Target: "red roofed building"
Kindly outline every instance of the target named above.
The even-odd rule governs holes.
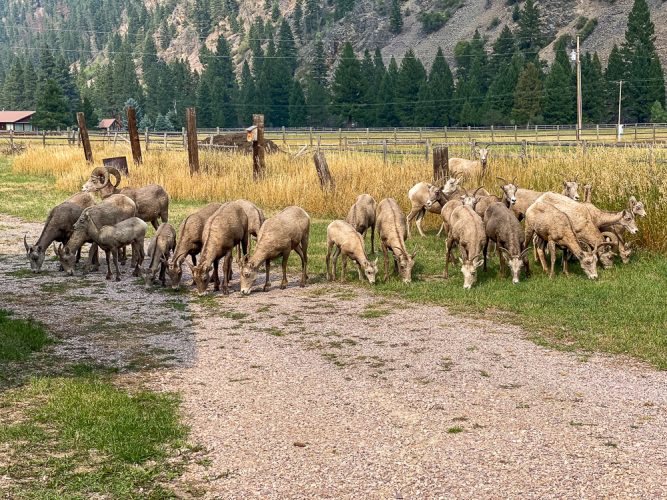
[[[108,131],[118,131],[122,130],[122,124],[115,118],[108,118],[101,120],[97,127],[99,129],[104,129]]]
[[[32,119],[35,114],[35,111],[0,111],[0,131],[10,131],[12,130],[17,132],[32,131],[36,129],[31,122]]]

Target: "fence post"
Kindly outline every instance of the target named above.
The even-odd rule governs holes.
[[[370,140],[370,136],[369,129],[367,126],[366,130],[366,134],[367,144]]]
[[[77,121],[79,128],[79,139],[83,142],[84,154],[85,158],[88,163],[93,163],[93,156],[84,114],[83,112],[77,112]]]
[[[514,134],[515,142],[518,142],[518,132],[517,134],[518,127],[516,124],[514,127]]]
[[[430,139],[427,138],[425,142],[425,161],[428,162],[429,158],[430,143]]]
[[[655,145],[656,141],[656,127],[655,123],[652,124],[653,140],[653,145]]]
[[[46,148],[46,131],[42,131],[42,140],[43,148]]]
[[[476,150],[476,142],[475,140],[471,140],[470,145],[471,143],[471,147],[470,154],[473,160],[476,156],[475,148]]]
[[[448,172],[448,146],[441,146],[439,147],[434,147],[433,152],[433,177],[434,183],[444,182]]]
[[[187,141],[186,128],[184,127],[182,127],[182,146],[184,150],[187,148]]]
[[[313,145],[313,128],[311,127],[309,127],[309,143],[312,148]],[[254,114],[253,116],[255,116]]]
[[[557,125],[557,141],[560,146],[561,141],[560,138],[560,125]]]
[[[186,108],[187,141],[188,154],[190,173],[192,175],[199,172],[199,168],[198,146],[197,137],[196,109],[194,107]]]
[[[14,147],[14,130],[12,129],[9,134],[10,140],[10,151],[13,151]]]
[[[448,128],[446,125],[444,128],[445,141],[447,142],[448,140]]]
[[[149,145],[150,141],[149,130],[147,126],[145,129],[145,150],[148,151],[149,149]]]
[[[471,131],[471,127],[469,124],[467,128],[468,130],[468,136],[470,141],[472,141]]]
[[[599,136],[599,124],[596,124],[596,141],[600,142],[599,141],[600,139]]]
[[[494,126],[492,124],[491,127],[491,137],[492,141],[491,141],[492,143],[495,142],[494,130]]]
[[[394,143],[396,146],[397,142],[397,128],[394,128],[394,134],[393,132],[394,139]]]
[[[114,137],[113,144],[114,148],[116,147],[117,143],[118,136],[118,132],[117,131],[114,133]]]
[[[167,132],[164,132],[163,141],[163,145],[165,152],[167,149]]]
[[[216,127],[216,135],[220,135],[220,127]]]
[[[333,191],[335,188],[335,184],[333,179],[331,176],[327,162],[323,152],[318,150],[314,155],[313,158],[322,189],[326,191]]]
[[[142,158],[138,131],[136,119],[136,110],[132,107],[128,107],[127,112],[128,129],[130,137],[130,143],[134,162],[138,165],[142,163]]]
[[[635,123],[634,132],[634,140],[636,143],[637,139],[637,123]]]
[[[521,149],[521,153],[522,163],[526,164],[525,163],[527,160],[527,141],[525,140],[522,141]]]
[[[286,140],[286,133],[285,126],[282,126],[282,139],[283,143],[285,146],[287,145]]]
[[[538,127],[539,126],[535,125],[535,141],[537,144],[538,140]]]
[[[263,114],[253,114],[253,123],[257,128],[257,140],[253,142],[253,179],[256,180],[261,179],[265,174],[266,169],[265,160],[264,122],[265,122]],[[310,143],[312,147],[312,126],[310,129]]]
[[[343,138],[342,135],[342,128],[340,128],[338,129],[339,147],[339,151],[342,151]]]
[[[383,139],[383,161],[386,166],[387,160],[387,139]]]
[[[423,139],[422,132],[422,127],[419,127],[419,140],[421,141]]]

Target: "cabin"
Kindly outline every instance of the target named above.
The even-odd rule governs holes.
[[[32,123],[32,120],[36,112],[34,111],[4,111],[0,111],[0,131],[30,132],[36,130]]]
[[[107,118],[101,120],[97,127],[98,129],[102,129],[108,132],[114,132],[121,131],[123,127],[119,120],[115,118]]]

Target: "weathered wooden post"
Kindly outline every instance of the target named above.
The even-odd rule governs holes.
[[[145,128],[145,150],[148,151],[149,149],[150,137],[148,128]]]
[[[445,140],[447,143],[448,139],[448,128],[446,125],[444,128],[444,134]]]
[[[313,145],[313,128],[311,127],[309,127],[309,143],[312,148]],[[254,114],[253,116],[255,116]]]
[[[322,189],[326,191],[333,191],[335,188],[335,182],[331,176],[329,168],[325,157],[323,152],[318,150],[314,155],[313,158],[321,186]]]
[[[10,139],[10,151],[13,151],[14,149],[14,130],[12,129],[9,134]]]
[[[199,172],[199,161],[198,150],[197,135],[196,112],[195,108],[186,108],[187,143],[188,153],[190,173],[192,175]]]
[[[167,132],[164,132],[163,141],[163,148],[166,152],[167,148]]]
[[[425,161],[428,162],[429,158],[430,143],[430,139],[427,138],[425,142]]]
[[[444,181],[448,174],[448,146],[438,146],[433,149],[433,179],[436,184]]]
[[[266,171],[265,156],[264,123],[265,123],[264,114],[253,114],[253,126],[247,129],[248,135],[248,139],[253,141],[253,179],[256,181],[264,177]],[[310,143],[312,147],[312,129],[311,127],[310,138]]]
[[[495,142],[494,129],[494,125],[491,125],[490,129],[491,131],[491,141],[492,143]]]
[[[77,120],[79,128],[79,137],[83,145],[85,158],[88,163],[93,163],[93,156],[84,114],[83,112],[77,112]]]
[[[383,139],[383,161],[386,166],[387,163],[388,150],[387,143],[387,139]]]
[[[142,157],[138,130],[137,126],[136,115],[136,110],[132,107],[128,107],[127,112],[128,129],[131,148],[134,162],[137,166],[142,163]]]
[[[285,126],[282,126],[282,141],[284,146],[287,146],[286,135],[286,131]]]
[[[518,127],[516,124],[514,127],[514,134],[515,142],[518,142]]]
[[[43,148],[46,148],[46,131],[42,131],[42,142]]]

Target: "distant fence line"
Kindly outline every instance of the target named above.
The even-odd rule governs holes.
[[[539,125],[528,127],[509,126],[487,127],[355,128],[265,128],[265,138],[274,141],[281,148],[292,153],[318,148],[326,151],[355,152],[382,155],[385,161],[392,157],[405,155],[422,156],[428,161],[433,147],[447,146],[473,157],[475,148],[487,145],[507,149],[503,153],[494,151],[494,156],[527,158],[533,156],[529,150],[536,147],[584,147],[598,147],[623,148],[628,147],[667,148],[667,124],[638,124],[626,125],[621,140],[617,142],[616,125],[603,124],[584,127],[580,133],[581,140],[576,142],[576,128],[572,126]],[[12,148],[16,144],[47,147],[52,146],[80,146],[80,138],[77,129],[29,132],[0,131],[0,143],[7,140]],[[185,150],[187,146],[187,136],[184,130],[168,132],[142,131],[141,135],[143,150]],[[234,133],[245,133],[245,129],[201,128],[197,130],[200,148],[225,152],[235,152],[238,148],[234,145],[218,145],[213,143],[213,136]],[[127,131],[89,131],[91,144],[130,145]],[[514,155],[510,153],[511,149],[518,150]]]

